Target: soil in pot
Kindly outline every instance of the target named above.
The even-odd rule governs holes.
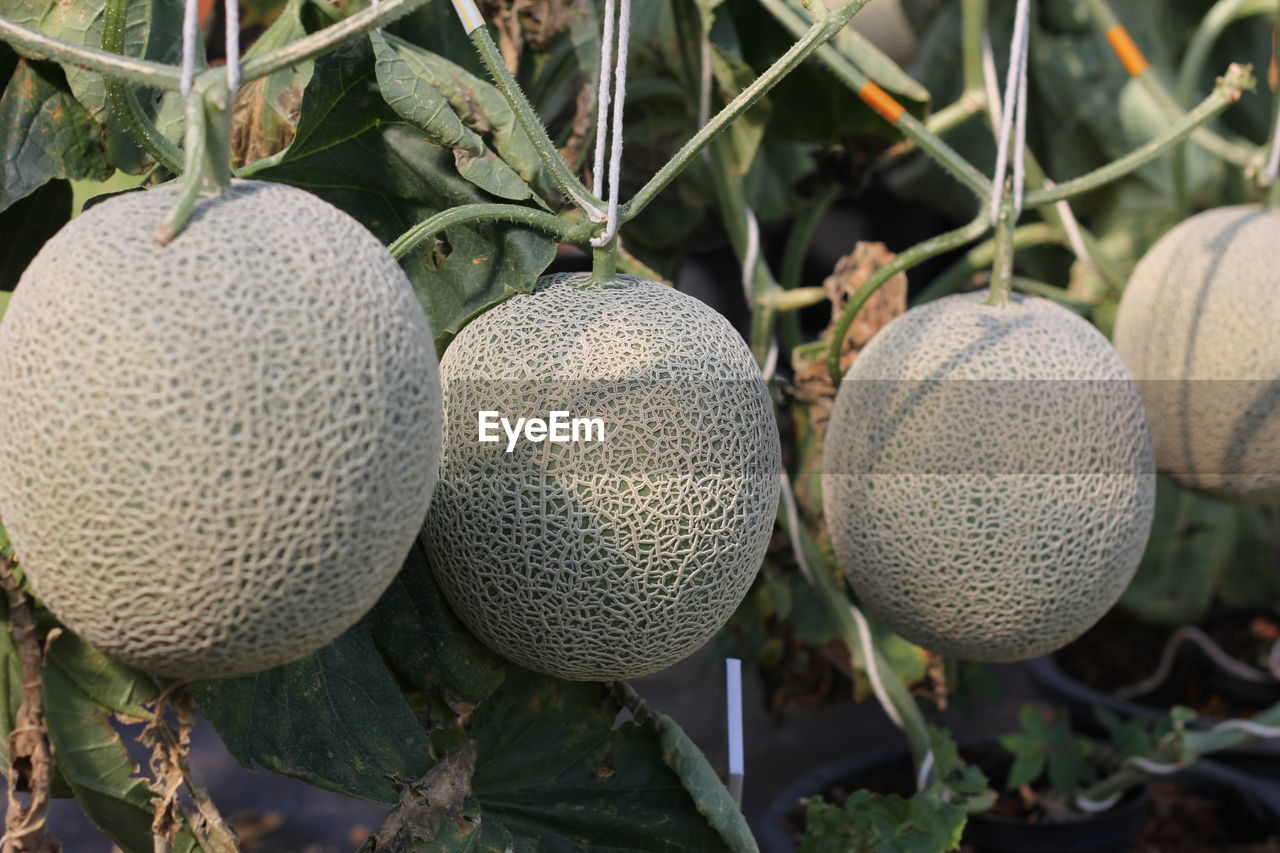
[[[1065,673],[1100,692],[1111,693],[1138,683],[1153,674],[1172,630],[1140,623],[1137,619],[1117,607],[1107,614],[1097,625],[1053,656]],[[1189,706],[1202,716],[1248,718],[1280,699],[1280,684],[1257,685],[1231,678],[1207,661],[1200,651],[1190,644],[1183,644],[1167,679],[1151,692],[1131,699],[1136,703],[1163,711],[1175,705]],[[1272,642],[1280,635],[1280,617],[1273,611],[1226,611],[1206,621],[1203,627],[1208,635],[1231,656],[1253,667],[1264,660]]]

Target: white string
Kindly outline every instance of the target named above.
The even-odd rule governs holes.
[[[1280,727],[1268,726],[1249,720],[1234,719],[1224,721],[1210,728],[1205,734],[1212,734],[1225,731],[1238,730],[1255,737],[1268,738],[1280,737]],[[1139,756],[1126,758],[1123,764],[1137,769],[1149,775],[1158,776],[1171,775],[1184,769],[1189,765],[1182,763],[1163,763]],[[1083,812],[1096,812],[1105,811],[1113,807],[1122,798],[1123,792],[1117,792],[1104,800],[1098,801],[1091,800],[1082,793],[1076,795],[1076,805]]]
[[[849,608],[856,624],[863,653],[864,663],[873,692],[886,714],[897,728],[906,729],[903,720],[890,698],[882,679],[869,626],[861,611],[850,602]],[[802,574],[810,584],[816,585],[815,577],[806,557],[799,535],[800,520],[792,486],[787,472],[783,469],[780,473],[782,497],[791,548]],[[934,753],[929,749],[923,758],[917,780],[918,788],[923,791],[927,785],[928,775],[934,764]]]
[[[1000,101],[1000,96],[994,54],[989,34],[984,28],[982,35],[982,64],[983,80],[991,123],[993,127],[1000,127],[1002,123],[1002,115]]]
[[[1114,691],[1116,697],[1128,699],[1150,693],[1169,677],[1178,650],[1184,642],[1190,642],[1198,647],[1221,669],[1247,681],[1262,683],[1272,680],[1272,676],[1233,658],[1224,651],[1206,634],[1196,626],[1184,626],[1173,633],[1166,643],[1155,671],[1148,677],[1130,687]]]
[[[1081,811],[1087,813],[1096,813],[1110,810],[1113,807],[1119,802],[1125,792],[1121,791],[1115,793],[1103,800],[1097,801],[1091,799],[1087,797],[1082,793],[1077,793],[1075,800],[1076,807]]]
[[[180,91],[184,98],[189,95],[194,81],[196,56],[199,30],[198,23],[198,0],[186,0],[184,7],[182,61]]]
[[[755,272],[759,262],[760,232],[758,221],[752,209],[748,206],[744,206],[747,232],[747,244],[741,267],[741,282],[745,299],[749,307],[754,304],[753,296]]]
[[[226,0],[225,7],[225,43],[226,65],[226,84],[231,97],[234,98],[240,83],[240,42],[239,5],[237,0]]]
[[[604,19],[597,93],[597,121],[593,170],[593,193],[598,198],[603,198],[605,179],[605,156],[608,140],[608,116],[610,103],[613,67],[614,28],[616,13],[616,0],[606,0],[604,10]]]
[[[606,246],[616,236],[620,194],[621,162],[623,147],[623,118],[625,101],[631,9],[631,0],[621,0],[619,5],[617,35],[617,55],[612,108],[612,133],[610,158],[606,224],[604,233],[590,242],[597,247]],[[597,156],[603,141],[597,139]]]
[[[1013,176],[1014,218],[1021,209],[1024,174],[1022,163],[1025,143],[1026,81],[1026,69],[1029,50],[1029,20],[1030,0],[1018,0],[1001,121],[999,142],[991,203],[991,222],[998,223],[1002,201],[1002,190],[1009,167],[1011,142],[1016,159]]]
[[[799,535],[799,526],[800,522],[796,502],[790,480],[786,471],[782,470],[780,474],[782,495],[784,508],[787,518],[787,524],[791,548],[801,573],[809,584],[816,586],[816,579],[806,557]]]
[[[712,59],[710,39],[704,36],[701,41],[700,58],[701,63],[698,120],[697,124],[699,128],[703,127],[708,121],[710,117],[712,77]],[[709,157],[709,147],[703,150],[704,157]]]
[[[1012,199],[1013,205],[1012,216],[1014,221],[1018,220],[1023,208],[1025,177],[1025,159],[1028,86],[1029,44],[1029,22],[1024,22],[1018,71],[1018,97],[1014,138]],[[1029,8],[1029,0],[1025,0]]]
[[[918,791],[924,791],[928,786],[929,778],[934,766],[935,758],[931,748],[924,757],[917,773],[916,783]]]
[[[1212,733],[1235,730],[1241,731],[1254,737],[1269,739],[1280,737],[1280,727],[1261,724],[1251,720],[1233,719],[1221,722],[1211,729]]]

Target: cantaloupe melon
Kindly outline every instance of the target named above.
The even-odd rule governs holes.
[[[570,680],[613,680],[643,675],[673,664],[700,648],[730,618],[760,567],[776,514],[781,450],[768,390],[743,340],[724,318],[697,300],[650,280],[622,275],[603,287],[585,273],[543,277],[532,294],[514,296],[463,327],[440,362],[446,414],[440,480],[424,532],[437,580],[459,617],[490,647],[521,666]],[[519,417],[547,419],[551,411],[604,421],[604,440],[541,441],[479,442],[478,412],[494,411],[514,425]]]
[[[1122,595],[1142,555],[1152,521],[1155,483],[1151,437],[1138,390],[1105,338],[1084,320],[1047,300],[1018,296],[1007,306],[986,305],[983,293],[952,296],[910,310],[879,332],[859,355],[841,384],[825,441],[823,481],[825,512],[836,553],[861,601],[887,626],[926,649],[965,660],[998,662],[1029,658],[1061,647],[1092,625]]]
[[[1280,503],[1280,213],[1239,206],[1208,211],[1188,219],[1163,236],[1140,261],[1127,286],[1118,309],[1114,337],[1116,348],[1142,389],[1151,420],[1158,466],[1181,484],[1218,499],[1249,504]]]
[[[263,669],[306,655],[330,641],[363,615],[395,576],[425,516],[438,465],[441,405],[432,334],[404,274],[376,238],[351,217],[309,193],[279,184],[237,181],[222,198],[200,200],[185,230],[163,247],[150,236],[174,199],[173,186],[122,195],[92,208],[55,234],[23,273],[0,329],[0,514],[34,588],[61,622],[112,657],[150,672],[177,677],[223,677]]]

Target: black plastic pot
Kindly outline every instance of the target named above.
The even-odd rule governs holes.
[[[1070,713],[1075,728],[1088,734],[1105,735],[1097,719],[1094,708],[1104,708],[1125,719],[1166,717],[1168,712],[1107,693],[1085,684],[1063,670],[1054,657],[1050,655],[1028,661],[1025,665],[1032,681],[1044,697]],[[1211,675],[1205,679],[1209,687],[1222,696],[1241,703],[1264,707],[1280,700],[1280,681],[1255,682],[1240,678],[1213,665],[1197,647],[1187,644],[1180,653],[1203,661]],[[1256,739],[1216,754],[1215,760],[1280,784],[1280,739]],[[1262,615],[1277,617],[1275,608],[1226,608],[1213,612],[1199,624],[1208,634],[1232,621],[1240,621]],[[1208,729],[1221,722],[1219,718],[1201,717],[1191,724],[1194,729]]]
[[[1065,672],[1050,655],[1028,661],[1025,665],[1031,680],[1041,694],[1051,703],[1068,711],[1073,721],[1073,727],[1086,734],[1105,735],[1096,717],[1095,708],[1105,708],[1123,719],[1142,718],[1154,719],[1167,716],[1167,712],[1126,700],[1088,686]],[[1215,754],[1215,760],[1276,783],[1280,783],[1280,739],[1255,739]],[[1207,729],[1223,721],[1209,717],[1201,717],[1191,723],[1192,728]]]
[[[1198,648],[1195,652],[1203,658],[1208,669],[1207,685],[1215,692],[1231,700],[1264,708],[1280,701],[1280,679],[1270,677],[1263,681],[1247,679],[1216,666]],[[1200,623],[1200,627],[1212,637],[1217,631],[1233,624],[1247,624],[1255,618],[1264,617],[1280,622],[1280,614],[1274,607],[1250,607],[1246,608],[1223,608],[1212,612]]]
[[[1077,822],[1032,824],[988,814],[970,815],[964,841],[992,853],[1035,853],[1126,850],[1141,829],[1150,799],[1145,790],[1133,794],[1116,808]],[[1252,843],[1280,834],[1280,787],[1233,768],[1206,761],[1166,779],[1216,800],[1221,821],[1238,843]],[[771,803],[758,826],[757,838],[764,853],[795,853],[789,817],[803,799],[817,795],[845,781],[872,776],[878,768],[886,768],[910,760],[905,748],[874,752],[819,767],[793,783]]]

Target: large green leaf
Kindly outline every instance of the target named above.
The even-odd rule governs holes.
[[[362,40],[316,61],[314,72],[305,92],[296,135],[289,149],[252,167],[253,177],[286,182],[315,192],[354,216],[386,243],[413,225],[437,212],[460,205],[498,200],[458,175],[451,151],[428,141],[417,127],[403,120],[384,101],[377,85],[372,50],[367,40]],[[555,242],[529,229],[508,224],[490,223],[455,227],[447,233],[447,244],[425,245],[402,261],[442,347],[467,320],[516,292],[530,292],[537,277],[554,256]]]
[[[513,112],[497,88],[441,55],[420,48],[402,39],[390,35],[386,40],[404,60],[411,64],[413,73],[445,98],[456,115],[467,128],[485,137],[493,148],[524,180],[544,188],[550,184],[535,148],[518,122]]]
[[[83,178],[104,179],[112,172],[103,143],[101,129],[68,91],[60,67],[50,63],[22,60],[18,65],[0,97],[0,160],[3,164],[3,181],[0,185],[0,212],[33,192],[50,180],[62,178]]]
[[[0,0],[0,15],[63,40],[92,47],[100,47],[105,0],[76,0],[72,2],[57,0]],[[124,54],[162,62],[176,62],[180,55],[183,0],[130,0],[124,38]],[[67,78],[73,94],[95,118],[106,110],[107,99],[102,74],[67,65]]]
[[[154,850],[151,825],[154,812],[149,788],[145,780],[135,775],[137,769],[130,759],[121,738],[112,727],[98,703],[58,666],[47,666],[43,676],[44,711],[59,771],[87,816],[113,841],[128,853],[150,853]],[[70,647],[83,644],[71,634],[63,634],[54,641],[50,653],[51,657],[66,655],[70,659],[81,660],[81,653]],[[173,847],[174,853],[189,853],[200,848],[194,837],[184,827]],[[115,676],[103,670],[98,675],[105,680],[114,680]]]
[[[615,723],[622,706],[606,684],[556,681],[512,666],[502,686],[482,703],[472,718],[471,731],[478,744],[478,759],[471,785],[481,813],[480,829],[471,840],[477,850],[572,851],[755,850],[754,842],[728,796],[700,755],[666,717]],[[700,814],[694,796],[709,815]]]
[[[143,705],[156,701],[159,694],[156,684],[150,676],[111,660],[90,645],[75,638],[60,639],[53,644],[46,658],[46,667],[55,667],[80,691],[100,707],[129,718],[145,718],[151,714]]]
[[[361,622],[320,651],[297,662],[241,678],[193,682],[192,693],[232,754],[247,766],[254,762],[272,771],[299,778],[314,785],[371,801],[393,804],[397,799],[395,780],[420,778],[432,764],[426,735],[381,660],[366,624]]]
[[[470,702],[477,702],[490,694],[501,683],[506,669],[504,661],[473,637],[448,607],[433,579],[424,550],[416,541],[402,570],[367,618],[374,640],[391,669],[405,682],[416,690],[428,692],[441,687],[451,695]]]
[[[379,88],[386,100],[399,115],[424,131],[430,141],[452,150],[459,174],[482,189],[503,198],[518,201],[532,197],[532,190],[514,170],[490,151],[476,132],[464,125],[446,99],[429,81],[431,75],[424,58],[426,53],[404,45],[393,48],[382,33],[374,32],[369,35],[376,59],[375,68]]]

